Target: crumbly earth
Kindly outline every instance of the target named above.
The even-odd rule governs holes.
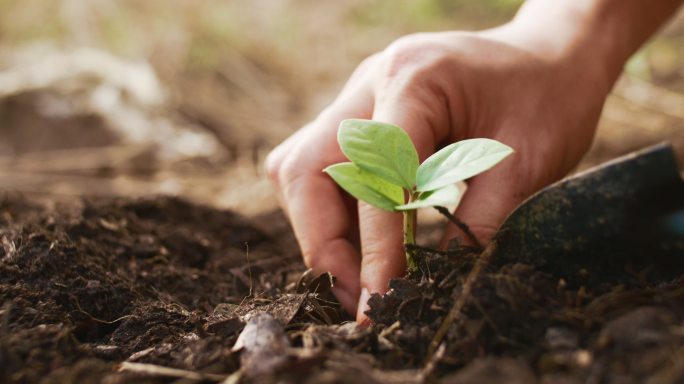
[[[249,221],[235,214],[166,197],[88,201],[48,209],[16,196],[7,196],[0,203],[0,383],[249,382],[324,382],[575,383],[684,383],[684,287],[680,281],[665,281],[649,287],[632,278],[602,286],[569,286],[563,278],[519,262],[487,267],[476,281],[462,314],[448,330],[444,344],[428,362],[425,354],[436,331],[461,290],[478,252],[463,248],[444,253],[419,248],[420,271],[392,282],[389,294],[371,297],[369,314],[375,325],[367,329],[356,326],[331,295],[332,276],[306,274],[292,237],[278,212]]]

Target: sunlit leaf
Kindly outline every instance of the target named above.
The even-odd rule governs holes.
[[[458,183],[448,185],[436,190],[422,193],[418,199],[410,203],[397,206],[395,209],[400,211],[427,207],[440,206],[450,206],[454,207],[458,205],[462,197],[466,190],[466,185],[463,181]]]
[[[419,162],[416,150],[411,140],[404,130],[394,125],[370,120],[351,119],[342,121],[338,133],[338,140],[343,153],[357,166],[391,183],[410,189],[414,188],[417,169]]]
[[[481,138],[460,141],[446,147],[429,157],[417,170],[416,183],[418,191],[430,191],[470,178],[491,168],[513,152],[512,148],[495,140]]]
[[[394,211],[396,206],[404,202],[404,193],[402,187],[390,183],[358,167],[350,161],[329,166],[324,171],[333,178],[336,183],[340,185],[343,189],[356,198],[376,207],[390,211]]]

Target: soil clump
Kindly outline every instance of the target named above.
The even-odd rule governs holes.
[[[77,205],[46,208],[16,196],[6,196],[0,203],[0,382],[19,383],[229,382],[317,382],[584,383],[684,382],[684,287],[679,280],[647,285],[636,276],[608,284],[571,286],[561,277],[520,262],[487,266],[476,281],[465,308],[433,358],[426,361],[426,353],[434,334],[459,294],[477,256],[476,250],[461,247],[447,252],[418,248],[419,271],[405,278],[393,280],[388,294],[371,296],[369,315],[375,324],[370,328],[359,327],[342,311],[330,290],[335,277],[305,272],[293,238],[278,212],[248,221],[235,213],[194,204],[175,198],[84,200]]]

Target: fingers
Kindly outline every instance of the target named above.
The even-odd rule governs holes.
[[[314,125],[305,133],[296,146],[291,147],[279,167],[277,182],[282,204],[288,215],[303,256],[305,264],[318,273],[330,271],[337,279],[334,291],[345,309],[353,313],[355,311],[360,288],[358,280],[360,257],[358,252],[351,241],[352,218],[339,189],[334,183],[322,170],[326,165],[344,161],[344,157],[339,150],[334,139],[335,135],[325,135],[320,132],[329,126],[323,122],[321,127]]]
[[[318,273],[329,271],[337,278],[334,291],[345,309],[353,313],[356,308],[356,301],[360,292],[358,279],[360,255],[349,239],[350,217],[338,188],[326,175],[319,171],[320,174],[303,170],[301,175],[290,180],[284,191],[284,198],[294,232],[300,246],[305,264]]]
[[[337,278],[333,291],[347,311],[355,313],[360,292],[359,280],[360,266],[360,254],[355,244],[356,214],[350,210],[340,190],[332,180],[322,171],[326,166],[346,160],[336,141],[337,128],[341,120],[352,117],[369,118],[373,101],[363,87],[352,84],[347,86],[336,102],[319,116],[316,120],[302,129],[273,151],[268,157],[266,167],[270,178],[275,185],[279,200],[288,215],[302,252],[305,264],[318,273],[329,271]]]
[[[296,150],[301,146],[308,147],[309,151],[316,157],[322,168],[339,161],[344,161],[341,152],[334,142],[339,123],[343,119],[356,117],[361,118],[370,116],[372,112],[373,102],[367,83],[368,69],[375,60],[375,56],[370,56],[359,65],[343,88],[336,100],[313,121],[303,127],[289,137],[270,152],[265,162],[266,173],[274,184],[276,194],[281,206],[285,211],[287,205],[282,194],[282,187],[280,182],[282,165],[286,159],[292,159],[298,156]],[[336,146],[325,151],[319,146],[323,144]]]
[[[360,276],[361,292],[357,314],[357,322],[366,324],[368,320],[364,312],[368,309],[367,302],[370,294],[387,292],[389,279],[404,275],[406,268],[406,264],[403,240],[403,226],[401,213],[388,212],[365,204],[359,204],[359,219],[362,255]],[[421,159],[427,157],[434,149],[438,139],[430,126],[431,120],[428,116],[435,116],[415,94],[398,92],[376,94],[376,105],[373,115],[374,120],[392,123],[405,129],[416,146]]]
[[[406,266],[404,253],[402,227],[402,218],[400,213],[387,212],[363,203],[359,203],[359,226],[361,238],[361,246],[362,254],[360,276],[360,282],[361,296],[359,300],[357,314],[357,321],[363,323],[367,321],[364,312],[368,309],[367,302],[371,293],[383,293],[387,291],[389,279],[403,276]]]

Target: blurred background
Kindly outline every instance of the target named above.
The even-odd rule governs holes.
[[[345,1],[289,0],[0,0],[0,191],[17,192],[49,201],[73,200],[81,196],[137,196],[161,193],[180,195],[199,202],[236,209],[251,216],[277,206],[260,166],[269,150],[312,117],[331,100],[359,61],[403,35],[414,32],[453,29],[475,30],[495,26],[511,19],[522,0],[349,0]],[[579,169],[665,139],[673,142],[684,160],[684,12],[680,14],[628,63],[627,70],[606,105],[594,147]]]

